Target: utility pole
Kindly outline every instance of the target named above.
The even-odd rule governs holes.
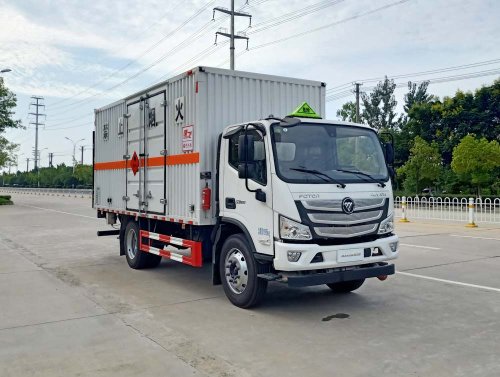
[[[30,103],[30,109],[33,105],[36,109],[34,113],[32,111],[28,114],[35,116],[35,122],[31,122],[29,123],[35,125],[36,132],[35,135],[35,140],[34,163],[34,169],[38,171],[38,127],[45,124],[39,122],[39,117],[45,116],[45,114],[40,113],[39,108],[41,107],[45,108],[45,106],[42,102],[44,98],[36,96],[32,96],[31,99],[34,101]]]
[[[29,170],[29,164],[30,158],[25,159],[27,160],[27,165],[26,172],[30,171]]]
[[[235,47],[234,43],[235,39],[245,39],[247,42],[247,50],[249,38],[245,36],[243,32],[241,32],[235,35],[235,16],[242,17],[249,17],[249,27],[251,27],[252,16],[245,12],[239,12],[235,11],[234,6],[235,1],[231,0],[231,10],[226,9],[228,8],[216,7],[213,10],[213,21],[215,18],[215,12],[218,11],[230,15],[230,33],[225,32],[220,30],[216,34],[215,44],[217,44],[217,39],[218,35],[226,37],[230,39],[230,69],[233,70],[235,69]]]
[[[363,84],[359,83],[356,83],[354,84],[356,88],[355,90],[356,96],[356,123],[360,123],[360,86]]]
[[[49,153],[49,168],[52,168],[53,166],[53,157],[54,153]]]
[[[83,165],[84,156],[84,152],[85,146],[82,145],[81,148],[81,165]]]

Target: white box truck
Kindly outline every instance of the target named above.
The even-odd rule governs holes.
[[[199,67],[95,111],[93,204],[99,218],[106,218],[109,225],[120,224],[118,229],[99,231],[98,235],[119,235],[120,255],[125,255],[130,267],[137,269],[155,267],[165,258],[197,267],[211,260],[213,283],[222,285],[227,296],[234,305],[247,308],[257,304],[264,294],[269,280],[295,287],[325,284],[336,292],[349,292],[361,286],[366,278],[377,277],[382,280],[394,272],[394,265],[387,262],[398,256],[398,238],[394,233],[394,213],[391,180],[393,149],[392,142],[382,142],[376,132],[365,125],[325,120],[325,84],[321,82],[204,67]]]

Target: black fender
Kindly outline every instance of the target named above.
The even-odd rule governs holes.
[[[220,254],[224,241],[231,235],[240,233],[244,235],[256,260],[260,263],[266,263],[264,264],[272,263],[274,257],[270,255],[258,253],[248,230],[240,221],[230,218],[222,217],[217,223],[213,233],[212,234],[212,281],[213,285],[217,285],[221,284],[221,278],[219,272],[219,268]]]

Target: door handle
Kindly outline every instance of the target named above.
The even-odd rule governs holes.
[[[225,201],[225,205],[227,209],[236,209],[236,203],[235,198],[226,198]]]

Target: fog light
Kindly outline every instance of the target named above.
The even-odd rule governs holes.
[[[287,257],[289,262],[296,262],[300,259],[301,255],[301,252],[299,251],[288,251],[287,253]]]
[[[398,241],[390,243],[390,248],[392,252],[396,252],[398,248]]]

